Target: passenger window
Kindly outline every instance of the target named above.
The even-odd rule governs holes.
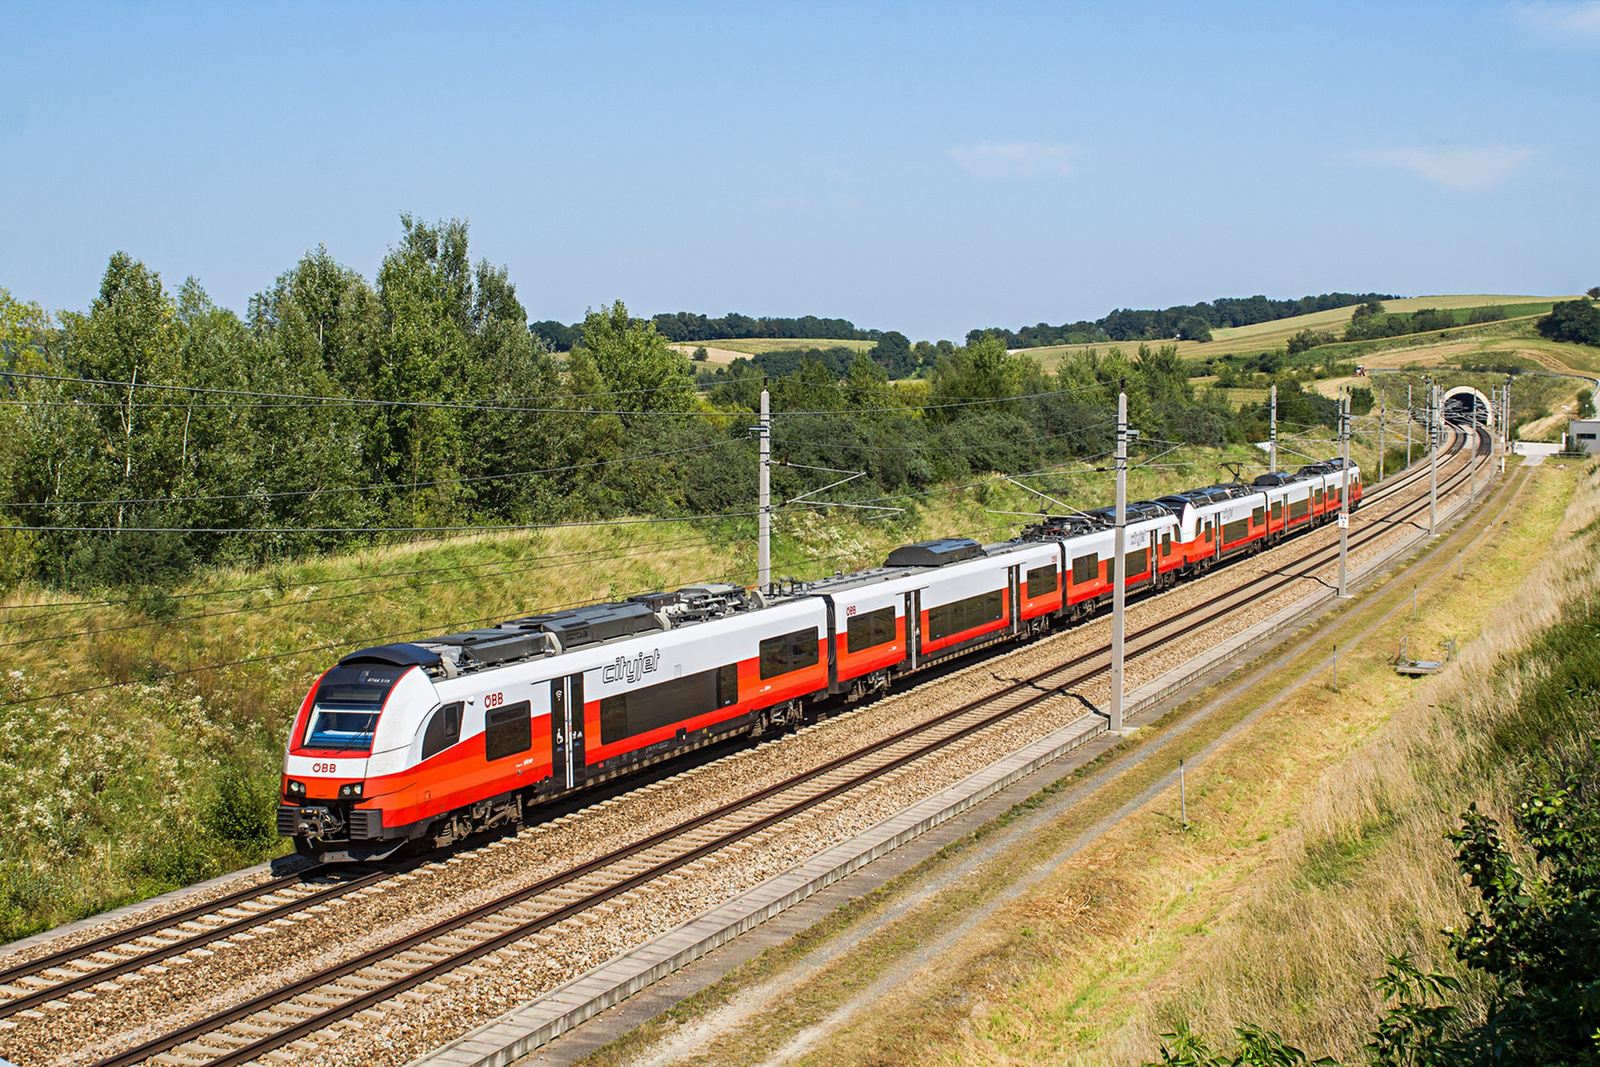
[[[796,670],[817,665],[819,661],[819,650],[817,632],[813,627],[761,641],[759,645],[759,673],[763,680]]]
[[[940,640],[1003,619],[1004,601],[1002,592],[997,590],[929,609],[929,640]]]
[[[888,607],[850,617],[847,621],[846,642],[846,653],[853,654],[869,648],[892,642],[897,637],[897,621],[894,607]]]
[[[485,746],[486,759],[492,761],[531,749],[531,704],[525,701],[488,712],[486,717]]]
[[[1073,573],[1072,580],[1074,584],[1083,584],[1096,581],[1099,577],[1099,562],[1096,552],[1073,559]]]
[[[457,743],[460,737],[461,716],[463,705],[458,702],[442,706],[436,710],[429,721],[424,734],[421,758],[425,760]]]
[[[1057,591],[1058,587],[1058,576],[1056,567],[1052,564],[1047,566],[1030,569],[1026,573],[1026,594],[1031,599],[1048,595]]]

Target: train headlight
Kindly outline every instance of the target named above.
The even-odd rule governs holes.
[[[362,783],[343,784],[339,790],[339,797],[354,797],[358,798],[362,796],[363,787]]]
[[[292,797],[303,799],[306,794],[306,787],[304,783],[296,780],[289,780],[287,784],[287,793]]]

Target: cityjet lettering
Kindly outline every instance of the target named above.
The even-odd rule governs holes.
[[[610,683],[625,681],[632,683],[638,681],[644,674],[653,673],[658,669],[661,655],[658,649],[647,655],[640,653],[631,658],[618,657],[612,664],[605,665],[602,669],[603,682]]]

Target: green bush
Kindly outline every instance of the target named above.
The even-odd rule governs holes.
[[[229,766],[215,780],[215,795],[204,811],[202,823],[211,835],[248,853],[261,853],[276,843],[275,816],[277,802],[276,779],[270,784],[262,783],[260,774],[252,775],[237,767]]]

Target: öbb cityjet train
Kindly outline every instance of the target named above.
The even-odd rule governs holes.
[[[520,822],[528,808],[735,734],[758,734],[797,723],[810,702],[860,700],[905,675],[980,648],[1015,641],[1088,617],[1112,598],[1113,509],[1046,519],[1007,542],[984,546],[967,538],[949,538],[896,548],[880,568],[761,591],[714,583],[508,621],[497,626],[356,651],[328,670],[305,698],[288,739],[277,827],[304,854],[334,860],[380,859],[410,842],[439,848],[479,830]],[[1361,499],[1360,470],[1334,461],[1256,478],[1254,485],[1216,485],[1128,505],[1127,588],[1159,589],[1332,519],[1346,477],[1352,510]]]

